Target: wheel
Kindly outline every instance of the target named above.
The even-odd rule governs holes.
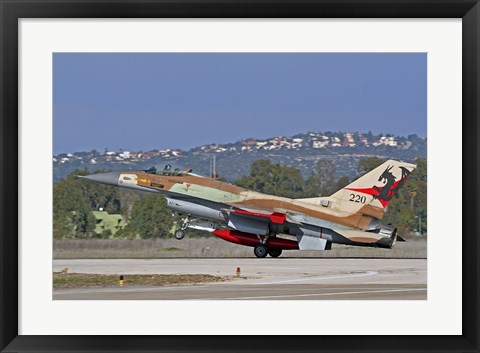
[[[268,250],[268,254],[272,257],[275,258],[279,257],[282,253],[282,249],[272,248]]]
[[[268,248],[263,244],[259,244],[255,246],[254,251],[255,256],[259,258],[264,258],[267,256],[268,252]]]
[[[185,232],[182,230],[180,229],[175,232],[175,238],[178,240],[180,240],[184,238],[185,236]]]

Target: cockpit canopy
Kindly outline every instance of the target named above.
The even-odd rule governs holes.
[[[168,163],[161,172],[157,172],[157,168],[153,166],[150,168],[142,171],[149,174],[153,174],[171,176],[183,176],[187,174],[192,172],[192,169],[187,169],[183,171],[180,170],[180,168],[175,168],[172,172],[172,166]]]

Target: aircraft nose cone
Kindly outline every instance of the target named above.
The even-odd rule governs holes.
[[[119,172],[111,172],[107,173],[102,173],[89,175],[85,176],[81,176],[81,178],[100,183],[108,185],[118,186],[118,181],[121,173]]]

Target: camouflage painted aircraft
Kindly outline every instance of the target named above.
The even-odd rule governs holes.
[[[205,230],[229,242],[254,247],[254,254],[261,258],[268,256],[275,257],[281,256],[282,250],[294,249],[307,250],[330,250],[333,243],[374,247],[391,248],[397,240],[401,240],[395,227],[381,222],[387,206],[416,166],[411,164],[390,160],[330,196],[299,199],[292,199],[264,194],[248,190],[216,179],[197,175],[188,170],[184,171],[174,170],[168,165],[160,173],[154,168],[137,172],[113,172],[89,175],[82,178],[100,183],[159,194],[166,197],[168,206],[172,211],[184,216],[182,226],[175,234],[176,239],[183,239],[187,228]]]

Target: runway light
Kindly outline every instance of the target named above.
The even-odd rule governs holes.
[[[124,285],[124,277],[122,274],[119,279],[119,285],[122,286]]]
[[[239,277],[241,273],[240,267],[237,267],[236,269],[236,273],[237,277]]]

